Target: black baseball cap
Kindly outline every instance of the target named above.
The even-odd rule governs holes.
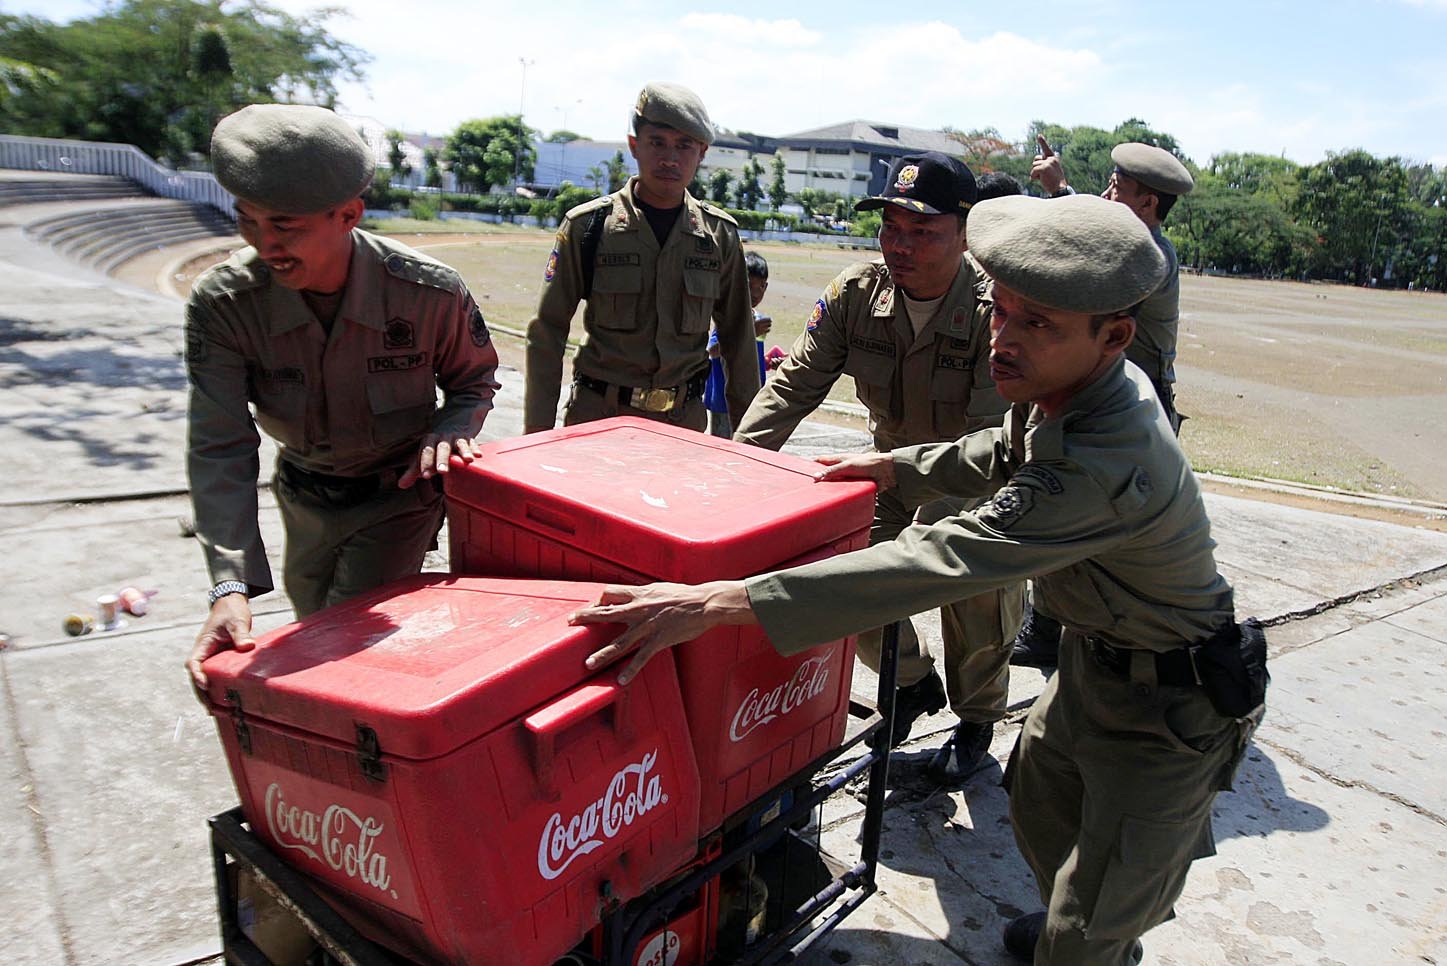
[[[891,166],[883,194],[861,200],[855,207],[857,211],[875,210],[890,204],[915,212],[932,215],[952,213],[965,215],[978,198],[974,175],[961,160],[939,152],[928,152],[898,158]]]

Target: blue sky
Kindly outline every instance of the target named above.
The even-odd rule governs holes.
[[[332,0],[351,14],[331,22],[332,32],[372,53],[365,84],[344,86],[341,107],[407,130],[445,135],[461,120],[526,109],[528,123],[547,131],[564,126],[599,139],[620,138],[636,91],[646,79],[674,80],[698,90],[718,125],[776,136],[856,118],[926,127],[994,128],[1017,140],[1031,119],[1109,128],[1132,115],[1174,135],[1198,164],[1229,149],[1281,154],[1304,164],[1352,146],[1447,167],[1447,0],[1362,0],[1358,2],[1153,4],[1126,0],[1040,0],[1034,4],[974,3],[738,2],[673,9],[646,2],[509,4],[480,0]],[[0,11],[63,18],[92,15],[99,0],[0,0]],[[270,0],[291,13],[315,8],[317,2]]]

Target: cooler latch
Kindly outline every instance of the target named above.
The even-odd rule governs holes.
[[[382,760],[381,748],[375,730],[359,723],[356,727],[356,746],[359,766],[362,773],[367,779],[383,783],[386,779],[387,766]]]
[[[252,743],[249,727],[244,717],[240,692],[234,689],[228,689],[225,693],[226,700],[231,707],[230,713],[238,744],[242,751],[247,754],[252,753]]]

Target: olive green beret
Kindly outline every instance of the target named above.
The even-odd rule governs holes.
[[[1167,270],[1166,260],[1146,225],[1126,206],[1091,195],[1076,195],[1054,200],[1023,196],[1008,196],[977,203],[968,214],[967,231],[969,250],[996,281],[1025,299],[1053,308],[1095,314],[1121,311],[1136,305],[1159,286]]]
[[[647,122],[671,127],[701,141],[708,146],[715,139],[715,132],[703,103],[694,92],[680,85],[657,82],[646,84],[639,95],[635,107],[631,129],[636,133],[640,123]]]
[[[217,181],[240,201],[274,212],[299,215],[321,212],[357,197],[370,185],[375,168],[373,155],[356,130],[335,113],[317,106],[266,104],[248,106],[220,120],[212,136],[212,164]]]
[[[1162,148],[1135,142],[1128,142],[1115,146],[1110,157],[1121,173],[1155,191],[1173,195],[1183,195],[1189,193],[1195,185],[1190,173],[1176,156]]]

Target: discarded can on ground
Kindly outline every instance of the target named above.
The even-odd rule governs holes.
[[[103,594],[96,598],[96,604],[98,619],[103,629],[112,629],[118,626],[120,622],[119,613],[119,597],[114,594]]]
[[[80,636],[90,633],[94,628],[94,622],[89,616],[78,614],[70,614],[63,620],[63,627],[66,633],[71,636]]]
[[[10,646],[11,638],[6,634],[0,633],[0,651],[4,651]]]
[[[117,595],[121,607],[127,612],[134,616],[142,616],[146,614],[148,609],[149,594],[129,586],[120,590]]]

